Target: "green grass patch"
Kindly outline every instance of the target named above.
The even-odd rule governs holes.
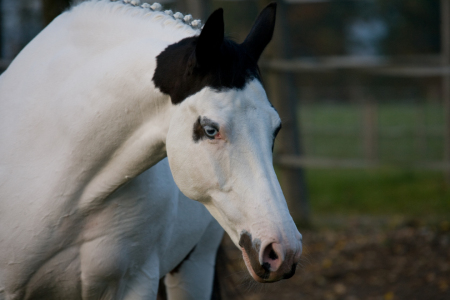
[[[354,214],[399,214],[409,216],[450,215],[450,189],[445,187],[443,176],[441,172],[392,170],[335,170],[311,169],[306,172],[312,214],[327,214],[331,213]]]
[[[443,216],[450,216],[450,187],[446,188],[442,172],[437,171],[385,169],[353,170],[308,169],[306,173],[310,197],[312,215],[325,214],[403,215],[408,217]],[[375,109],[377,148],[377,159],[383,166],[398,162],[405,166],[418,162],[442,162],[444,146],[443,142],[444,124],[442,105],[438,103],[428,103],[424,102],[402,103],[388,102],[378,103]],[[312,103],[299,106],[299,119],[304,148],[306,157],[319,158],[364,160],[365,110],[363,104],[341,103],[337,104],[323,103]]]
[[[377,159],[382,162],[400,162],[404,163],[418,161],[439,161],[443,159],[444,147],[443,141],[444,127],[444,121],[441,104],[377,104],[376,111],[376,122],[377,150]],[[361,159],[365,158],[364,147],[365,128],[364,123],[364,107],[359,104],[329,104],[320,103],[316,104],[304,104],[299,107],[299,119],[305,154],[309,157],[321,157],[339,159]]]

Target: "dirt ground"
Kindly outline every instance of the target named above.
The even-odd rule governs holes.
[[[253,281],[249,275],[242,260],[240,252],[226,236],[223,243],[226,254],[230,262],[226,270],[220,271],[223,276],[221,292],[224,299],[273,299],[277,300],[290,299],[313,299],[337,300],[376,299],[384,300],[405,299],[409,300],[420,299],[429,300],[450,299],[450,223],[446,221],[430,221],[426,222],[399,218],[350,217],[324,218],[316,222],[312,229],[302,229],[304,247],[303,258],[294,278],[271,284],[260,284]]]

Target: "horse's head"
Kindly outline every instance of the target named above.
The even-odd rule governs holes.
[[[275,22],[276,4],[271,4],[262,11],[245,41],[240,45],[224,38],[223,11],[218,9],[211,15],[199,36],[185,39],[166,48],[157,58],[158,65],[154,77],[155,85],[163,92],[170,95],[176,108],[171,121],[166,141],[167,153],[173,177],[183,193],[190,198],[202,202],[225,229],[235,243],[241,248],[247,268],[256,281],[269,282],[287,278],[293,275],[302,250],[301,237],[290,215],[273,167],[272,154],[274,139],[281,126],[280,118],[268,99],[261,82],[257,61],[272,37]]]

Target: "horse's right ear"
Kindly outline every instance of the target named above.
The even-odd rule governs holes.
[[[257,62],[263,51],[272,38],[274,30],[275,24],[276,14],[276,10],[277,4],[274,2],[268,5],[262,10],[254,24],[250,32],[245,40],[242,44],[247,50],[250,56]]]
[[[219,8],[212,13],[206,22],[204,26],[198,39],[195,51],[196,58],[197,62],[200,67],[208,67],[217,57],[220,53],[220,49],[224,39],[224,30],[223,9]]]

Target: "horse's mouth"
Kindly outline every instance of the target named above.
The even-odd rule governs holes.
[[[270,265],[260,265],[259,262],[257,263],[251,261],[246,251],[242,246],[241,248],[244,262],[250,274],[255,281],[262,283],[270,283],[278,281],[282,279],[283,279],[283,277],[279,278],[269,278],[272,277],[276,277],[270,275],[274,274],[270,272]]]
[[[241,247],[242,254],[242,258],[243,258],[248,271],[255,281],[263,283],[270,282],[275,282],[273,281],[267,281],[267,280],[270,276],[270,270],[264,270],[262,266],[260,264],[258,270],[257,268],[258,274],[255,271],[245,249]]]
[[[245,249],[246,248],[241,246],[241,249],[244,261],[249,272],[255,281],[262,283],[270,283],[279,281],[285,279],[289,279],[295,274],[297,263],[294,263],[290,260],[285,261],[280,264],[275,261],[265,260],[263,264],[261,264],[256,254],[257,252],[253,252],[251,248],[250,253]]]

